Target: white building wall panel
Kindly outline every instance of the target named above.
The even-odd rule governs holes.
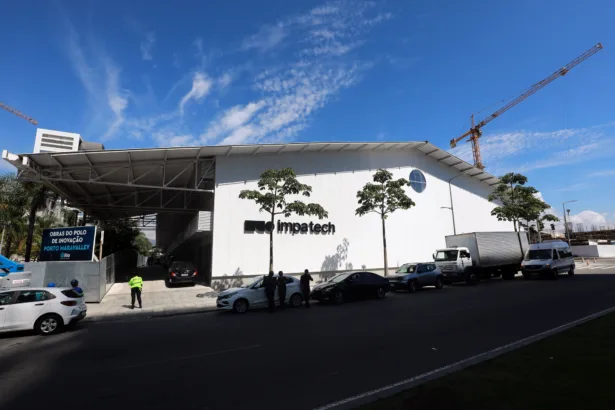
[[[355,215],[357,204],[356,194],[367,182],[371,182],[373,173],[379,168],[385,168],[392,172],[395,178],[408,178],[413,169],[420,169],[426,177],[426,189],[420,194],[409,187],[405,189],[416,205],[407,211],[399,210],[386,220],[389,266],[396,266],[406,262],[430,260],[435,248],[445,246],[445,236],[453,233],[451,211],[440,207],[451,205],[447,180],[460,173],[417,151],[403,152],[299,153],[264,156],[222,156],[217,158],[216,167],[217,184],[215,194],[212,276],[231,275],[239,270],[244,274],[264,274],[268,269],[268,235],[261,233],[244,233],[244,220],[267,220],[268,214],[260,212],[254,202],[237,198],[244,189],[257,189],[258,176],[268,168],[292,167],[297,173],[300,182],[310,185],[313,190],[310,198],[295,198],[321,204],[330,214],[326,220],[320,221],[315,217],[291,216],[280,220],[288,222],[332,222],[335,226],[335,234],[300,233],[296,234],[274,232],[274,269],[289,272],[297,272],[307,268],[311,271],[351,269],[383,267],[381,222],[377,213],[360,217]],[[494,205],[486,199],[491,190],[487,185],[467,176],[460,176],[453,181],[453,195],[457,233],[481,231],[512,231],[512,224],[498,221],[489,214]]]

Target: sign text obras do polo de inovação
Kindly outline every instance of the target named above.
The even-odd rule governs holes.
[[[96,235],[96,227],[92,226],[82,226],[79,227],[44,229],[42,234],[41,249],[39,256],[39,261],[93,261],[94,242]]]
[[[312,222],[308,223],[284,222],[278,220],[276,226],[276,231],[279,233],[288,233],[295,234],[300,233],[323,234],[335,234],[335,225],[329,222],[321,224]],[[269,233],[273,230],[273,226],[272,222],[244,220],[244,232],[248,233],[259,232],[265,232]]]

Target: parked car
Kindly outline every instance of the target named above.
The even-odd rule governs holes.
[[[87,313],[87,308],[83,297],[80,297],[72,288],[28,288],[0,289],[0,332],[24,330],[33,330],[42,335],[49,335],[59,332],[63,327],[83,319]]]
[[[338,304],[348,300],[356,300],[374,297],[381,299],[385,297],[386,293],[390,291],[390,284],[388,279],[374,273],[362,271],[356,272],[343,272],[337,275],[325,282],[314,287],[311,293],[311,299],[322,302],[327,300],[331,300]]]
[[[263,282],[263,277],[259,277],[251,283],[238,288],[231,288],[219,293],[217,299],[217,308],[220,310],[231,310],[237,313],[244,313],[250,309],[259,308],[268,306],[268,301],[266,297]],[[285,276],[287,294],[285,302],[292,307],[300,307],[303,298],[300,289],[300,282],[298,278],[289,276]],[[275,304],[279,305],[279,299],[277,289],[275,295]]]
[[[443,278],[442,273],[435,263],[408,263],[401,266],[395,273],[395,274],[388,277],[392,291],[402,290],[407,290],[412,293],[425,286],[435,286],[436,289],[443,289]]]
[[[569,246],[566,242],[561,241],[543,242],[542,243],[532,244],[526,254],[521,266],[524,279],[529,280],[533,275],[542,276],[546,276],[556,280],[560,273],[568,273],[571,277],[575,272],[575,262]]]
[[[186,261],[173,261],[170,265],[168,269],[168,275],[167,282],[169,285],[181,283],[190,283],[194,285],[196,284],[196,278],[198,274],[196,268],[192,262]]]

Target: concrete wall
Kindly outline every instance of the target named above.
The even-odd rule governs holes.
[[[268,214],[261,213],[254,202],[237,198],[241,190],[256,189],[259,176],[265,169],[292,167],[298,175],[299,181],[313,187],[311,198],[288,198],[320,203],[330,214],[323,222],[311,217],[281,217],[282,221],[306,223],[334,223],[335,234],[290,234],[274,232],[274,269],[299,273],[306,268],[313,272],[361,268],[361,266],[383,267],[381,223],[378,215],[354,216],[357,205],[356,193],[368,182],[372,182],[372,176],[377,169],[385,168],[392,172],[395,178],[409,178],[410,171],[420,169],[426,177],[426,189],[420,194],[408,186],[405,191],[417,205],[407,211],[396,211],[386,221],[389,265],[393,266],[412,261],[431,260],[434,249],[445,246],[444,237],[453,233],[451,211],[440,207],[451,205],[447,180],[460,173],[420,153],[403,152],[310,153],[261,156],[222,156],[217,158],[214,215],[213,261],[212,273],[214,277],[242,272],[242,274],[264,274],[268,269],[268,235],[261,233],[244,233],[244,220],[265,220]],[[461,176],[453,181],[452,193],[454,202],[457,232],[492,231],[513,231],[511,223],[497,221],[490,213],[494,206],[486,199],[492,188],[474,178]]]
[[[58,287],[70,287],[70,280],[78,279],[80,287],[84,290],[86,303],[99,303],[115,281],[116,275],[127,275],[137,266],[146,266],[147,259],[133,250],[124,250],[106,257],[100,262],[65,261],[49,262],[35,262],[25,263],[25,271],[31,271],[31,287],[42,287],[53,281]]]
[[[581,257],[590,257],[611,258],[615,258],[615,245],[583,245],[579,246],[571,246],[573,255]]]

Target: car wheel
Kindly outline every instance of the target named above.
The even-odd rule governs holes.
[[[475,273],[474,272],[470,272],[467,276],[466,281],[467,284],[473,286],[477,284],[477,277]]]
[[[575,273],[575,265],[572,265],[569,270],[568,273],[569,276],[573,276]]]
[[[290,298],[289,302],[292,308],[293,307],[300,307],[302,302],[302,298],[301,294],[297,293],[294,293]]]
[[[437,278],[436,279],[435,288],[441,290],[439,289],[443,289],[443,282],[441,278],[439,277]]]
[[[551,272],[551,279],[556,280],[557,280],[559,276],[559,271],[558,273],[557,269],[553,269]]]
[[[248,309],[249,305],[247,300],[242,298],[235,301],[233,305],[233,311],[240,314],[245,313]]]
[[[418,285],[416,281],[414,280],[413,280],[408,283],[408,291],[411,293],[415,293],[418,289]]]
[[[385,290],[381,287],[378,287],[376,291],[376,295],[377,299],[381,299],[385,298],[386,294]]]
[[[344,302],[344,297],[341,291],[338,290],[334,295],[334,300],[336,304],[340,304]]]
[[[38,334],[46,336],[54,334],[59,332],[63,326],[63,322],[62,318],[58,315],[54,314],[47,314],[38,319],[35,324],[34,329]]]

